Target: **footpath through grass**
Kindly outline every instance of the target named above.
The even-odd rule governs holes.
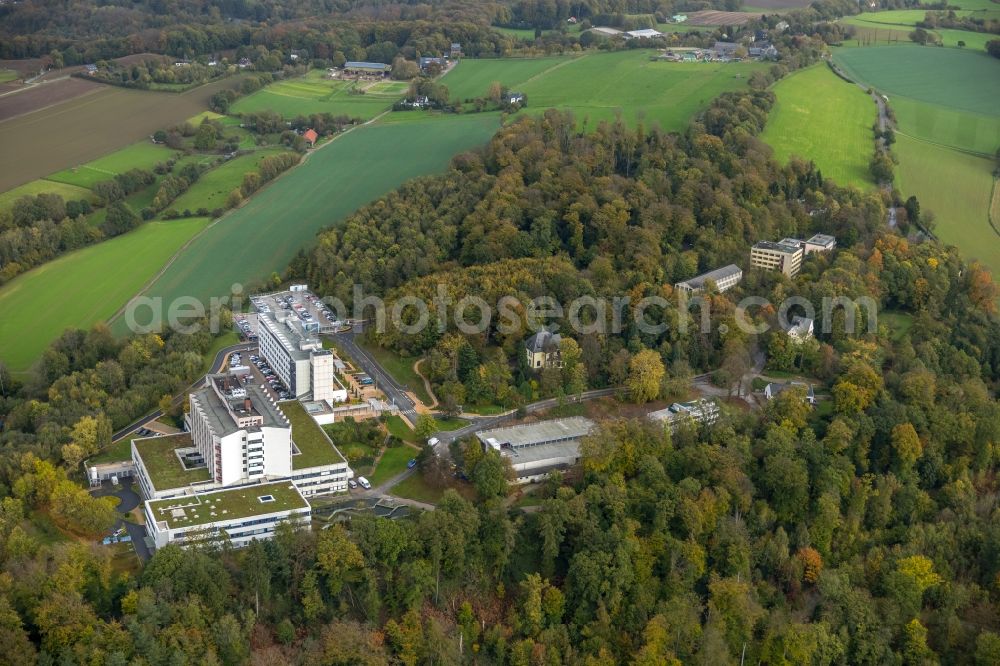
[[[631,123],[642,121],[669,130],[682,130],[693,116],[723,92],[745,87],[750,73],[768,68],[768,63],[676,63],[650,60],[656,50],[630,50],[610,53],[599,52],[582,55],[526,59],[463,60],[440,80],[449,87],[453,100],[486,96],[491,82],[497,81],[528,96],[527,113],[540,113],[549,107],[572,111],[581,123],[586,119],[591,129],[602,120],[612,120],[619,116]]]
[[[66,329],[74,327],[86,328],[106,319],[130,299],[183,244],[208,224],[207,218],[191,218],[164,222],[150,222],[129,233],[65,255],[23,274],[0,288],[0,348],[0,359],[15,372],[25,372],[40,356],[49,343]]]
[[[835,75],[826,64],[819,64],[782,79],[773,89],[777,99],[761,138],[772,146],[779,161],[786,162],[793,156],[814,161],[825,177],[834,179],[838,184],[869,188],[874,186],[868,170],[868,163],[874,148],[874,138],[871,128],[876,119],[877,108],[871,97],[858,87]]]

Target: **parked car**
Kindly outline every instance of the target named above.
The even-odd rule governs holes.
[[[408,461],[407,466],[408,469],[411,469],[415,467],[418,461],[414,458]]]
[[[353,479],[348,480],[348,484],[351,489],[355,489],[358,487],[358,483]]]
[[[364,477],[358,477],[357,481],[360,486],[365,489],[371,489],[371,483]]]

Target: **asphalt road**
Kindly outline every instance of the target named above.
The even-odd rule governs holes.
[[[210,369],[209,374],[219,371],[230,354],[237,351],[243,352],[258,348],[256,344],[240,343],[219,350]],[[162,410],[155,410],[116,432],[112,436],[112,442],[117,441],[141,427],[163,415]],[[190,387],[175,398],[175,403],[186,399],[188,391],[195,389],[202,385],[204,377],[200,376]]]
[[[436,448],[437,455],[446,455],[447,445],[456,440],[464,438],[477,432],[495,427],[516,418],[517,410],[512,410],[499,415],[478,419],[468,425],[456,430],[439,432],[434,435],[442,442]],[[562,403],[567,404],[611,396],[623,390],[618,388],[605,388],[586,391],[579,395],[570,396],[563,398],[552,398],[525,405],[523,411],[528,414],[553,408]]]
[[[358,331],[351,329],[350,331],[332,334],[341,349],[354,361],[355,365],[372,377],[376,387],[385,393],[389,402],[396,405],[399,409],[402,416],[414,426],[416,422],[417,416],[414,403],[406,393],[406,388],[400,384],[376,361],[374,357],[355,342],[354,338]]]
[[[119,497],[121,501],[117,509],[121,513],[126,515],[133,509],[140,504],[141,499],[132,488],[132,481],[126,478],[121,480],[121,485],[116,488],[109,482],[104,482],[100,488],[92,491],[92,495],[96,497],[109,496],[113,495]],[[144,540],[147,535],[146,527],[127,520],[118,520],[112,528],[112,533],[123,525],[131,538],[131,542],[137,554],[145,563],[153,555]]]

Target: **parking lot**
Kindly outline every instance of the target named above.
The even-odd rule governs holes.
[[[294,397],[282,383],[274,371],[259,354],[258,350],[254,349],[243,353],[235,353],[230,355],[227,366],[231,370],[238,367],[247,367],[246,371],[237,374],[245,382],[261,386],[276,400],[284,400]]]
[[[335,313],[326,306],[318,297],[307,291],[286,291],[276,293],[251,297],[251,302],[256,311],[262,313],[277,313],[283,311],[287,312],[297,317],[305,328],[320,332],[331,332],[341,323],[335,319]],[[251,322],[248,315],[247,320],[249,330],[254,333],[256,322]]]

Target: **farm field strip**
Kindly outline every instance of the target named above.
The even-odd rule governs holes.
[[[323,113],[342,114],[367,120],[385,110],[405,93],[405,86],[401,88],[390,82],[379,82],[370,86],[361,93],[350,93],[358,86],[353,82],[326,78],[324,72],[312,69],[306,76],[292,79],[277,81],[235,102],[230,111],[235,114],[260,112],[266,110],[274,111],[286,117]]]
[[[917,9],[913,10],[893,10],[874,12],[867,12],[844,18],[841,22],[854,25],[889,25],[913,28],[918,22],[923,21],[928,10]],[[956,10],[955,14],[960,17],[971,15],[972,11],[964,10]]]
[[[5,148],[0,153],[0,191],[5,191],[25,183],[93,160],[148,137],[153,131],[203,111],[214,93],[233,85],[235,78],[227,78],[182,93],[174,94],[105,87],[95,92],[36,111],[0,122],[0,144]]]
[[[222,218],[181,254],[146,293],[151,296],[162,296],[165,302],[182,295],[201,299],[228,294],[233,283],[245,284],[263,280],[273,272],[283,270],[298,250],[309,245],[319,230],[334,223],[411,178],[441,171],[448,165],[452,156],[486,142],[499,126],[497,115],[479,116],[454,117],[447,122],[376,124],[352,130],[310,155],[306,163],[283,175],[249,200],[244,206]]]
[[[993,161],[915,140],[905,136],[899,136],[894,147],[900,162],[897,170],[900,190],[905,195],[916,194],[921,204],[922,211],[933,211],[936,216],[935,232],[943,241],[957,246],[967,258],[979,260],[996,274],[1000,276],[1000,239],[989,223],[988,217],[993,191]]]
[[[835,59],[856,79],[889,94],[889,104],[896,112],[898,130],[893,150],[898,157],[897,186],[904,196],[917,195],[923,211],[933,211],[937,218],[935,232],[943,241],[956,245],[966,257],[978,259],[996,274],[1000,274],[1000,240],[988,222],[994,183],[992,172],[995,162],[992,157],[1000,143],[1000,110],[995,103],[1000,97],[1000,63],[988,56],[955,49],[937,49],[915,46],[892,48],[876,47],[839,52]]]
[[[857,46],[867,46],[900,45],[913,46],[914,44],[909,38],[909,33],[913,31],[914,27],[897,24],[855,23],[850,21],[844,21],[856,27],[856,38],[845,40],[844,46],[850,48]],[[986,43],[998,36],[987,33],[945,28],[934,28],[926,31],[937,36],[942,46],[980,52],[985,52]],[[877,40],[875,44],[857,44],[858,40],[869,40],[873,38]]]
[[[257,170],[260,161],[266,157],[283,151],[279,149],[267,149],[240,156],[226,162],[202,174],[193,185],[170,204],[167,208],[183,212],[187,210],[195,211],[203,208],[210,211],[224,206],[228,196],[232,190],[239,187],[243,180],[244,174]]]
[[[6,315],[0,318],[0,359],[15,372],[24,372],[39,358],[47,345],[69,327],[87,327],[106,319],[146,283],[179,248],[208,224],[207,218],[190,218],[165,222],[150,222],[129,233],[65,255],[23,274],[0,288],[0,308]]]
[[[891,47],[874,47],[839,50],[833,59],[855,80],[866,83],[890,96],[900,95],[923,102],[975,113],[995,115],[999,112],[997,101],[1000,97],[1000,61],[987,55],[958,49],[939,49],[910,45]]]
[[[51,193],[60,195],[65,200],[93,200],[94,196],[89,189],[70,184],[43,179],[39,179],[0,194],[0,211],[9,208],[20,198],[26,196],[35,196],[42,193]]]
[[[777,100],[761,138],[772,146],[779,161],[786,162],[793,156],[814,161],[826,177],[834,179],[839,184],[870,188],[874,186],[868,171],[868,163],[874,148],[874,138],[871,127],[876,118],[877,108],[871,98],[857,86],[844,81],[833,73],[825,64],[819,64],[782,79],[773,87]]]
[[[1000,145],[1000,115],[990,115],[965,112],[921,102],[902,96],[894,96],[889,103],[895,114],[899,132],[913,137],[917,139],[960,150],[979,154],[986,157],[992,156]]]
[[[438,80],[448,87],[452,100],[461,100],[485,96],[491,83],[497,81],[506,86],[513,88],[536,75],[568,60],[575,56],[552,56],[539,58],[462,60]]]
[[[165,162],[177,152],[145,140],[86,163],[48,175],[45,179],[92,189],[96,183],[112,178],[116,175],[136,168],[150,170],[159,162]]]
[[[693,25],[712,27],[717,27],[742,25],[760,17],[756,14],[745,12],[722,11],[716,10],[702,10],[687,13],[688,19],[685,23]]]

